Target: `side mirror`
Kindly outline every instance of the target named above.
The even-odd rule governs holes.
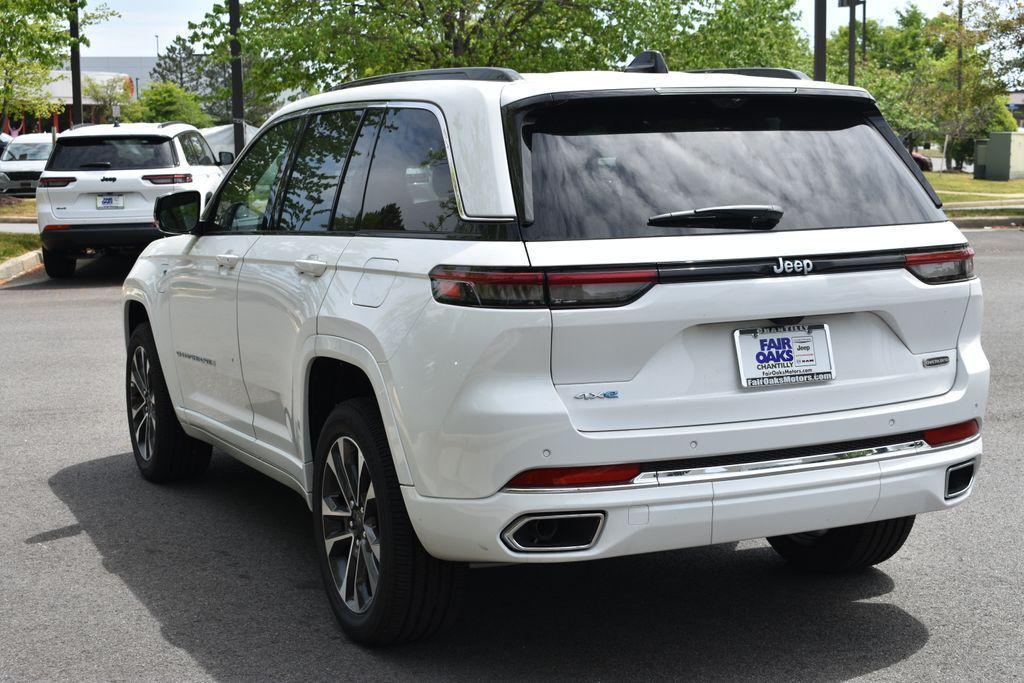
[[[154,217],[161,232],[172,235],[189,233],[198,225],[200,216],[200,207],[201,197],[199,192],[193,190],[164,195],[157,199],[154,211]]]
[[[228,166],[232,164],[234,160],[235,156],[232,152],[220,151],[218,157],[218,165],[223,166]]]

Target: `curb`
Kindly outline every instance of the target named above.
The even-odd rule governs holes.
[[[26,223],[37,223],[37,217],[23,216],[0,216],[0,224],[5,223],[15,223],[19,224]]]
[[[999,229],[1020,230],[1024,225],[1024,216],[1003,217],[995,216],[981,216],[977,217],[955,217],[950,219],[959,229],[982,229],[986,228]]]
[[[12,258],[0,264],[0,283],[10,280],[42,264],[42,257],[41,250],[37,249],[17,257]]]

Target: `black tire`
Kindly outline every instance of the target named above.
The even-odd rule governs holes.
[[[208,466],[212,449],[210,445],[188,436],[183,430],[175,413],[166,385],[150,327],[146,322],[135,327],[129,338],[126,368],[126,396],[129,431],[136,463],[143,477],[157,483],[191,478],[200,475]],[[147,384],[149,395],[145,407],[140,399],[142,394],[138,389],[143,383]],[[133,379],[133,366],[143,367],[143,377]],[[149,420],[140,419],[140,411],[148,408]]]
[[[899,518],[814,532],[773,537],[767,539],[772,548],[793,565],[808,571],[834,573],[858,571],[883,562],[891,557],[903,546],[914,525],[915,516]]]
[[[72,277],[75,272],[77,259],[74,257],[61,252],[56,252],[43,248],[42,251],[43,263],[45,271],[50,278],[57,279],[64,279]]]
[[[313,500],[313,525],[319,565],[330,604],[344,632],[354,641],[369,646],[383,646],[425,638],[449,623],[456,613],[465,568],[462,564],[442,561],[430,556],[420,544],[407,514],[378,407],[373,400],[362,398],[343,402],[330,413],[317,440]],[[350,575],[354,587],[360,577],[369,586],[369,567],[359,574],[360,561],[376,565],[378,578],[369,599],[361,592],[365,604],[351,606],[342,595]],[[355,494],[355,505],[343,501],[345,487],[334,471],[360,459],[366,466],[355,465],[351,472],[349,488],[364,492]],[[368,553],[352,563],[353,573],[348,574],[351,547]],[[373,490],[372,497],[361,497],[369,491],[364,471],[368,471]],[[324,478],[329,456],[334,464]],[[325,505],[335,512],[325,515],[323,511]],[[351,600],[358,602],[355,589]],[[363,540],[357,540],[362,526]],[[329,554],[327,544],[332,541],[332,548]]]

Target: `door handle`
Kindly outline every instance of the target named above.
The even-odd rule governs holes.
[[[236,266],[240,257],[234,254],[220,254],[215,257],[216,261],[220,266],[224,266],[228,268],[232,268]]]
[[[310,259],[299,259],[294,262],[294,266],[299,273],[305,273],[315,277],[323,275],[327,268],[327,263],[322,261]]]

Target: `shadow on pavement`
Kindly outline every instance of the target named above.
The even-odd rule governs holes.
[[[651,677],[745,679],[845,679],[889,666],[917,652],[929,639],[925,626],[901,608],[883,601],[864,601],[890,593],[895,583],[880,570],[844,577],[808,576],[789,571],[766,546],[736,552],[731,545],[575,564],[484,568],[470,572],[462,613],[453,629],[422,643],[371,652],[350,644],[338,630],[325,600],[312,544],[308,509],[298,495],[219,453],[206,476],[193,484],[160,487],[142,481],[129,453],[73,465],[55,474],[48,482],[102,555],[106,569],[119,577],[160,622],[167,641],[187,652],[215,678],[303,679],[392,677],[440,677],[461,679],[562,677],[611,679]],[[26,542],[64,538],[79,531],[75,526],[40,533]]]
[[[50,279],[41,266],[34,271],[9,282],[1,289],[16,288],[21,290],[34,289],[82,289],[103,286],[120,285],[132,268],[139,254],[106,254],[95,258],[79,259],[74,277],[66,279]]]

